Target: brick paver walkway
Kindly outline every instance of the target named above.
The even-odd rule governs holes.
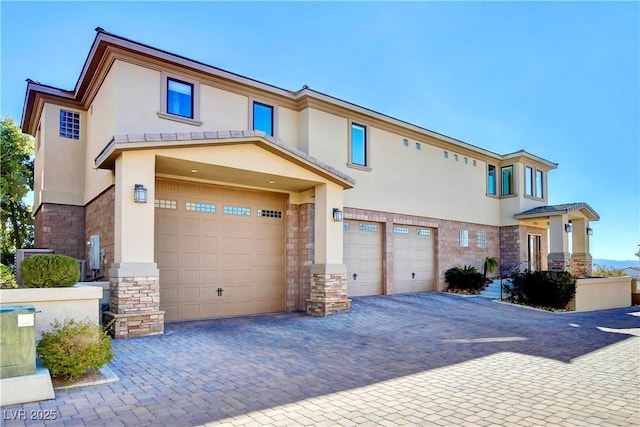
[[[22,425],[25,421],[12,421],[7,411],[57,410],[57,419],[45,425],[129,426],[160,425],[176,426],[203,425],[424,425],[445,426],[532,425],[619,426],[640,425],[640,309],[636,307],[588,313],[550,313],[473,298],[434,293],[384,297],[355,298],[352,311],[326,318],[313,318],[293,313],[168,324],[165,336],[113,341],[116,358],[111,367],[121,380],[116,383],[57,392],[56,400],[3,408],[3,426]]]

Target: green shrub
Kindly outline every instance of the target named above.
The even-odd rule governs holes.
[[[486,280],[483,275],[474,267],[465,265],[464,267],[456,266],[450,269],[445,272],[445,281],[449,284],[448,289],[453,290],[461,290],[473,293],[477,293],[486,286]]]
[[[626,276],[624,269],[596,265],[592,272],[592,277],[619,277]]]
[[[80,271],[78,263],[74,258],[63,255],[51,254],[53,255],[34,255],[25,259],[22,263],[21,268],[23,284],[24,287],[33,288],[69,287],[76,283],[80,278]]]
[[[43,365],[49,370],[52,377],[57,378],[73,379],[90,372],[94,372],[113,360],[110,337],[104,332],[101,326],[87,320],[80,322],[68,318],[62,326],[57,320],[52,325],[52,331],[43,332],[42,337],[36,348],[37,352],[41,359]]]
[[[13,273],[11,269],[7,266],[0,264],[0,289],[8,289],[17,288],[18,286]]]
[[[560,309],[565,308],[575,295],[577,279],[568,272],[543,271],[527,272],[515,274],[513,278],[513,287],[509,299],[513,302],[534,306]]]

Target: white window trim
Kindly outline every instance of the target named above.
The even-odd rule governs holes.
[[[278,106],[265,100],[249,97],[248,112],[248,119],[247,130],[254,130],[253,123],[254,114],[253,111],[254,103],[257,103],[272,107],[273,115],[272,119],[273,133],[272,137],[278,139],[278,125],[279,121]],[[266,136],[271,136],[270,134]]]
[[[200,121],[200,85],[198,81],[185,76],[164,72],[161,72],[161,82],[160,111],[156,112],[159,118],[171,120],[182,123],[198,126],[202,126],[202,121]],[[169,78],[179,80],[193,85],[193,118],[189,118],[168,113],[167,110],[167,92],[168,80]]]

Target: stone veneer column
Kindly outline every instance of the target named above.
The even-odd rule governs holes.
[[[159,310],[160,299],[159,292],[159,272],[155,264],[129,263],[125,264],[115,264],[109,273],[110,279],[110,311],[104,313],[105,323],[114,322],[110,329],[115,339],[164,334],[164,311]]]
[[[155,153],[143,151],[126,151],[116,159],[115,166],[114,219],[114,263],[109,272],[111,292],[110,303],[110,311],[105,313],[105,320],[114,322],[112,329],[114,337],[123,338],[162,334],[164,330],[164,312],[160,311],[159,278],[159,271],[154,260],[154,223],[155,211],[153,202],[155,198]],[[134,203],[133,192],[136,184],[143,184],[148,190],[148,203]]]
[[[568,250],[568,234],[565,230],[565,224],[568,224],[568,219],[567,215],[558,215],[549,217],[550,254],[548,256],[548,270],[553,271],[571,271],[571,256]]]
[[[350,304],[351,300],[347,298],[347,288],[346,267],[342,264],[314,264],[311,268],[311,296],[306,302],[306,314],[313,316],[324,316],[350,309]]]
[[[574,276],[581,277],[589,277],[592,273],[592,258],[590,252],[590,244],[588,232],[589,222],[583,218],[577,218],[572,221],[573,228],[572,233],[573,249],[573,253],[571,257],[571,272]]]
[[[314,263],[311,267],[311,282],[310,297],[306,301],[306,314],[314,316],[324,316],[350,309],[350,301],[347,297],[347,290],[346,269],[343,259],[343,231],[342,222],[333,220],[333,208],[343,209],[343,188],[335,184],[323,184],[315,187],[314,226]]]

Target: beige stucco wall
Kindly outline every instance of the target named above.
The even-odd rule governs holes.
[[[88,110],[86,152],[84,163],[85,173],[84,204],[89,202],[107,188],[114,183],[113,171],[95,169],[95,159],[109,142],[113,136],[116,128],[116,101],[117,93],[116,64],[107,75]]]
[[[236,144],[232,145],[209,147],[172,148],[155,151],[156,154],[167,157],[222,166],[280,176],[307,180],[321,183],[325,181],[312,172],[285,159],[275,155],[253,144]],[[264,188],[268,190],[267,181]]]
[[[51,330],[51,325],[56,319],[62,324],[67,318],[82,321],[87,319],[92,322],[98,324],[99,320],[99,302],[103,295],[103,288],[81,284],[77,284],[72,287],[66,288],[32,288],[6,289],[0,290],[0,305],[13,305],[30,304],[34,305],[36,312],[35,321],[36,339],[39,340],[43,331]]]
[[[41,127],[41,123],[45,120],[46,112],[42,111],[41,120],[36,133],[34,151],[35,149],[34,164],[34,190],[33,213],[37,210],[40,205],[40,198],[44,183],[44,143],[43,145],[44,137]]]
[[[421,150],[414,148],[417,141],[409,139],[408,148],[403,145],[403,136],[369,126],[370,171],[347,167],[348,151],[349,121],[345,118],[310,108],[308,112],[309,154],[356,178],[356,187],[345,193],[345,206],[374,210],[495,225],[500,225],[500,205],[498,199],[486,197],[486,164],[482,161],[467,156],[468,160],[465,165],[464,155],[458,155],[458,161],[454,161],[454,153],[450,151],[448,159],[444,158],[442,149],[421,142]]]
[[[576,293],[574,299],[569,305],[578,312],[600,310],[627,307],[631,306],[632,284],[631,277],[626,276],[624,277],[594,278],[578,279],[576,287]]]
[[[136,152],[124,152],[116,160],[116,181],[114,231],[114,263],[154,263],[154,203],[155,157],[152,151],[138,151]],[[135,203],[133,196],[135,184],[143,184],[148,190],[148,203]]]
[[[277,107],[277,115],[278,119],[276,125],[276,136],[285,144],[289,146],[301,149],[298,139],[299,128],[298,125],[298,112],[284,107]]]
[[[37,154],[36,179],[34,190],[35,198],[34,210],[42,203],[57,203],[75,205],[83,205],[83,200],[85,171],[83,166],[85,155],[86,129],[86,116],[83,111],[51,104],[45,104],[40,126],[41,132],[41,144]],[[80,113],[80,140],[60,137],[60,109]]]
[[[161,109],[161,71],[121,61],[116,61],[109,72],[114,74],[116,85],[115,111],[117,112],[115,134],[131,134],[173,132],[191,132],[219,130],[243,130],[248,128],[248,97],[240,95],[200,83],[200,118],[202,125],[194,125],[158,117],[158,113]],[[178,74],[170,74],[175,77],[189,79]]]

